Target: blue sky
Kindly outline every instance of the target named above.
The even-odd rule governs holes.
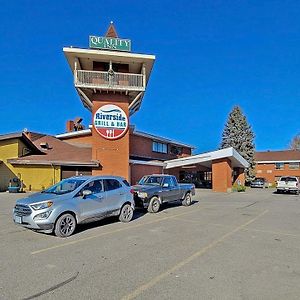
[[[111,20],[113,20],[120,37],[132,39],[132,52],[156,54],[156,61],[141,109],[131,120],[137,129],[195,145],[197,153],[218,148],[226,119],[234,105],[240,105],[256,135],[255,142],[257,150],[275,150],[287,148],[292,137],[300,132],[300,1],[178,1],[43,1],[5,1],[1,2],[0,51],[1,124],[0,133],[16,132],[24,129],[52,134],[65,132],[65,121],[82,115],[85,125],[91,124],[91,114],[82,105],[74,89],[72,76],[62,51],[63,46],[88,47],[88,35],[104,35]]]

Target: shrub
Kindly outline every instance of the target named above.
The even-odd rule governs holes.
[[[244,185],[240,185],[234,184],[232,188],[232,191],[235,192],[244,192],[246,191],[246,187]]]

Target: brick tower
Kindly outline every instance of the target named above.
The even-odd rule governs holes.
[[[89,37],[89,49],[69,47],[62,48],[70,66],[74,76],[74,85],[84,106],[92,112],[92,159],[100,162],[101,168],[93,170],[92,175],[118,175],[129,179],[129,124],[130,116],[139,110],[142,101],[154,62],[156,56],[135,53],[131,52],[131,41],[127,39],[123,39],[119,38],[112,21],[104,37],[92,36]]]

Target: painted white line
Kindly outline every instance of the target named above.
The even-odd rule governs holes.
[[[196,212],[205,208],[206,207],[199,207],[201,208],[194,209],[190,211],[185,212],[156,219],[149,222],[137,224],[132,226],[131,225],[114,230],[106,232],[103,232],[99,234],[80,239],[56,245],[46,248],[38,250],[31,252],[31,255],[35,255],[38,254],[52,250],[57,249],[68,246],[87,241],[101,237],[116,233],[134,229],[137,228],[151,224],[152,224],[166,220],[176,218],[177,216],[181,216],[191,214]]]
[[[122,300],[130,300],[135,298],[142,294],[145,291],[152,287],[160,281],[171,274],[192,261],[206,253],[209,250],[216,247],[226,239],[235,233],[241,230],[245,227],[252,223],[264,215],[269,211],[267,210],[266,210],[261,213],[255,217],[243,224],[237,227],[229,232],[225,234],[220,238],[214,241],[205,247],[201,249],[185,259],[178,263],[174,266],[166,271],[153,278],[148,282],[142,285],[132,292],[122,298]]]

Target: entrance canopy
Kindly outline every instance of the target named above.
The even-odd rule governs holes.
[[[187,157],[181,158],[165,161],[165,169],[169,169],[179,167],[198,165],[204,166],[211,169],[213,161],[223,159],[229,159],[231,162],[231,168],[248,168],[249,164],[234,148],[230,147],[231,148],[227,148],[215,151]]]
[[[192,168],[199,169],[205,169],[211,171],[211,176],[212,190],[218,192],[228,192],[232,191],[233,184],[244,185],[245,182],[244,169],[249,166],[248,162],[233,148],[231,147],[229,148],[223,149],[215,151],[187,157],[171,160],[165,161],[165,169],[169,169],[171,173],[181,172],[179,170]]]

